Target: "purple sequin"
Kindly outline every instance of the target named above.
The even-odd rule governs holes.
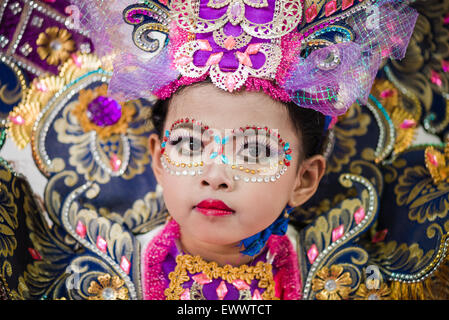
[[[121,105],[115,100],[104,96],[98,96],[88,105],[87,112],[88,117],[90,121],[98,126],[103,127],[109,126],[113,125],[117,123],[121,117],[122,113]]]

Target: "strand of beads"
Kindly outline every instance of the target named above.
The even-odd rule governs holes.
[[[161,155],[161,162],[163,167],[169,174],[179,176],[183,175],[184,176],[193,176],[202,174],[202,168],[204,165],[203,161],[191,163],[182,163],[176,162],[171,160],[165,152]]]

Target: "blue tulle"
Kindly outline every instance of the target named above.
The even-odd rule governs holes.
[[[269,238],[272,234],[277,235],[285,235],[288,225],[289,220],[288,216],[294,208],[287,205],[280,215],[269,227],[258,233],[241,241],[241,245],[246,249],[240,252],[246,255],[253,256],[259,253],[264,247]],[[286,218],[285,213],[288,213]]]

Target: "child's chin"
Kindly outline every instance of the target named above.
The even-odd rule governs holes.
[[[235,237],[235,230],[230,230],[222,229],[218,231],[216,229],[212,229],[205,227],[198,226],[196,229],[195,236],[199,241],[213,245],[217,245],[226,246],[234,243],[238,243],[241,241]]]

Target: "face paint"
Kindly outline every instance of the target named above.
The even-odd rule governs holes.
[[[230,171],[234,179],[249,182],[274,182],[284,174],[290,164],[292,151],[288,142],[283,141],[277,131],[268,127],[248,126],[236,129],[217,130],[192,119],[187,118],[175,121],[169,129],[165,132],[162,144],[162,153],[161,160],[166,171],[174,175],[194,176],[201,173],[205,165],[212,163],[224,165]]]

